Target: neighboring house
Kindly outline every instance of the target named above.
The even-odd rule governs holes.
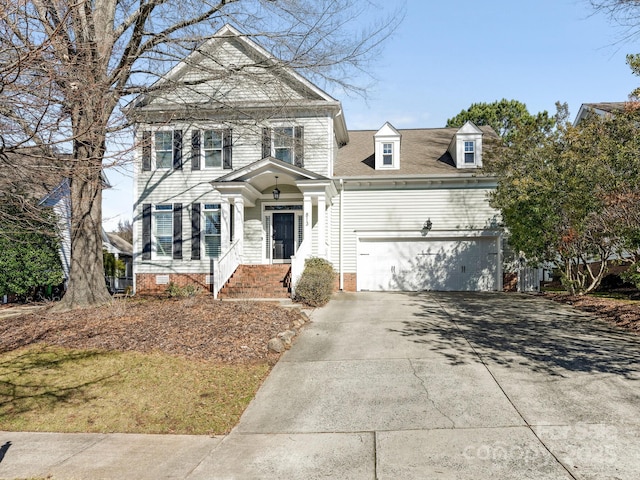
[[[574,125],[578,125],[587,115],[594,114],[602,116],[609,116],[614,115],[619,112],[624,111],[625,107],[629,105],[629,102],[602,102],[598,103],[586,103],[582,104],[574,121]]]
[[[124,271],[122,276],[107,277],[110,290],[114,293],[125,293],[133,288],[133,266],[132,262],[133,254],[133,248],[131,244],[115,233],[107,233],[103,228],[102,232],[103,244],[103,249],[114,255],[117,260],[121,260],[124,264]]]
[[[71,204],[69,183],[68,179],[64,179],[43,197],[39,204],[41,206],[51,208],[56,215],[58,223],[58,230],[60,237],[60,256],[66,289],[69,276],[71,261]],[[114,291],[124,291],[133,284],[132,245],[114,234],[108,233],[102,229],[103,248],[123,261],[126,267],[126,273],[124,277],[112,279],[112,287]],[[102,175],[103,188],[112,188],[103,172]]]
[[[478,174],[487,137],[496,135],[490,128],[479,128],[469,122],[459,129],[448,128],[397,130],[388,122],[376,131],[348,131],[341,103],[292,70],[282,66],[260,46],[227,25],[209,41],[173,69],[153,90],[158,93],[141,96],[129,105],[129,115],[136,124],[136,141],[133,267],[136,293],[162,292],[169,283],[199,285],[218,293],[230,276],[253,271],[244,284],[267,278],[270,267],[291,279],[294,285],[303,268],[305,259],[312,256],[329,259],[339,273],[340,290],[500,290],[502,286],[502,231],[498,224],[498,213],[488,205],[487,193],[496,187],[495,179]]]

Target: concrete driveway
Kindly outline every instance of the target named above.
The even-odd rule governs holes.
[[[314,311],[311,324],[274,369],[236,428],[188,478],[297,479],[329,478],[350,479],[640,479],[640,339],[610,328],[565,306],[538,297],[496,294],[442,293],[401,294],[391,293],[338,294],[327,307]]]
[[[327,307],[313,311],[312,322],[278,363],[232,433],[226,437],[127,435],[92,435],[0,433],[0,479],[53,475],[54,479],[281,479],[533,479],[638,480],[640,473],[640,338],[608,327],[587,315],[538,297],[498,294],[440,293],[348,293],[336,295]]]

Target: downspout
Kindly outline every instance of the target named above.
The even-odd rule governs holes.
[[[344,198],[343,196],[344,184],[343,179],[340,179],[340,193],[339,200],[340,198],[339,217],[339,290],[344,292],[344,283],[343,260],[343,202]]]

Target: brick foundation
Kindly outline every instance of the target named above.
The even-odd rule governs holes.
[[[156,279],[157,275],[170,277],[168,282],[180,287],[184,287],[188,285],[194,285],[200,287],[203,293],[208,293],[211,286],[206,284],[206,274],[178,274],[172,273],[170,274],[136,274],[136,294],[148,295],[164,294],[169,284],[157,284]]]
[[[357,288],[356,277],[357,273],[343,273],[343,291],[350,292],[355,292]],[[338,291],[340,282],[339,275],[336,275],[335,290]]]

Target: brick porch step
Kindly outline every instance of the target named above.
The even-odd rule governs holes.
[[[290,264],[275,264],[273,265],[240,265],[219,293],[219,298],[286,298],[290,297]]]

